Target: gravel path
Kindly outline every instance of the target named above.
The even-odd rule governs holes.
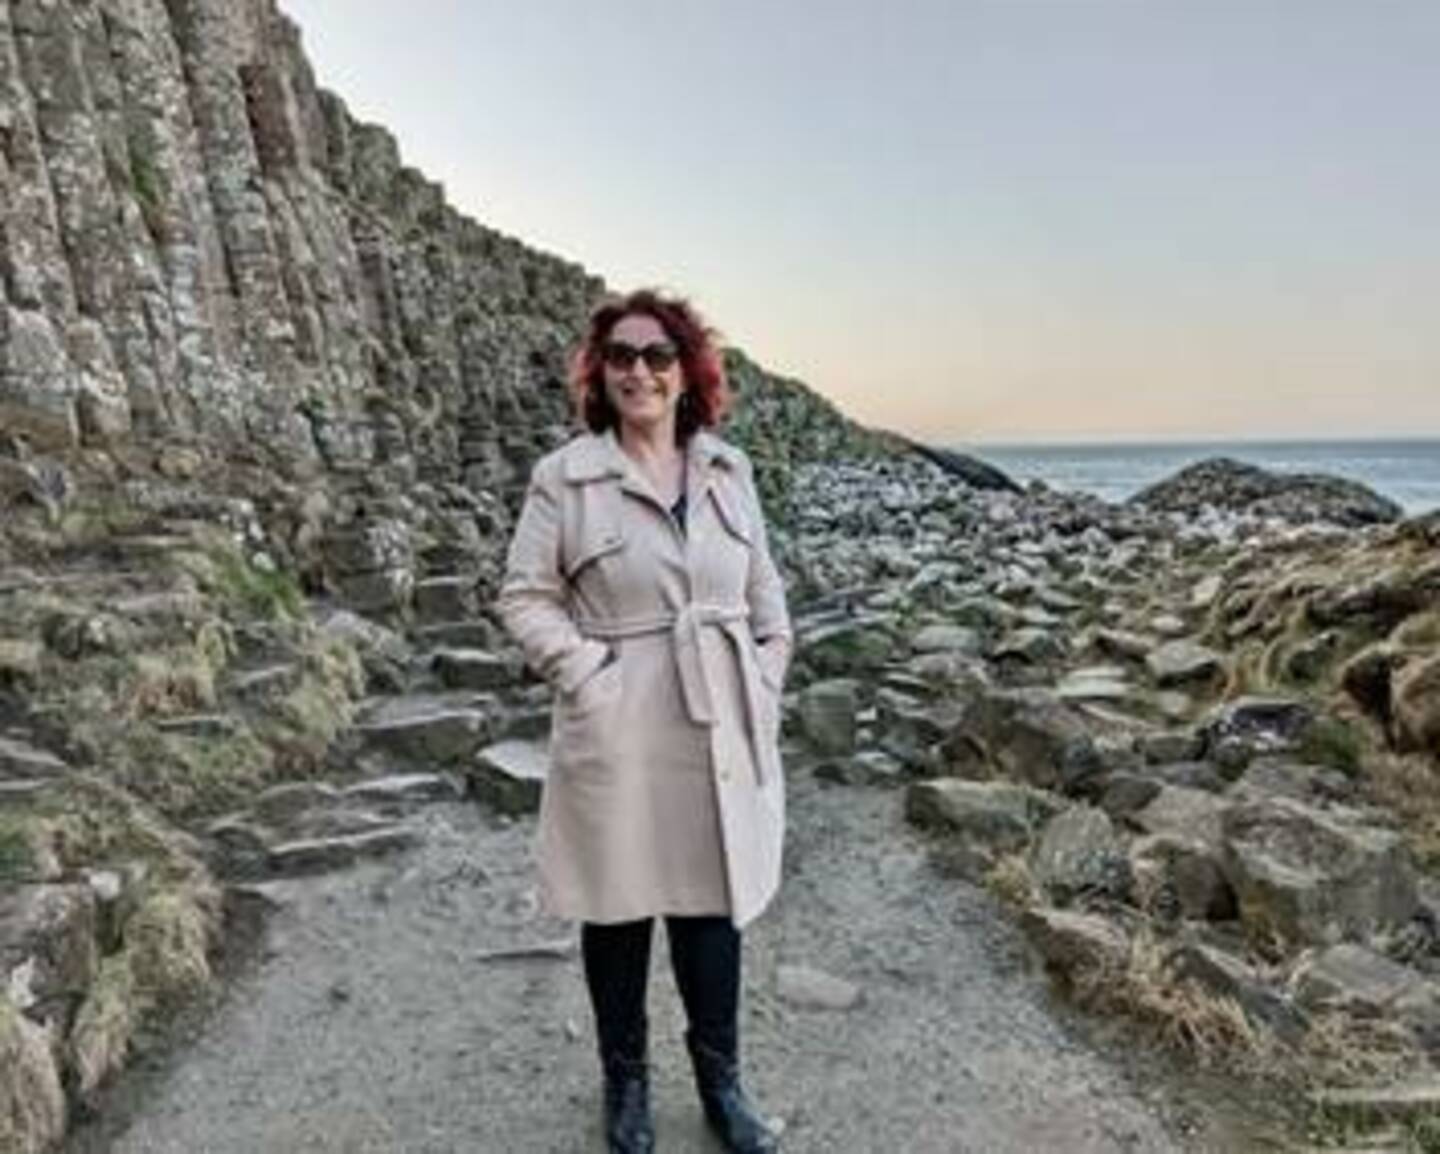
[[[254,1154],[258,1151],[601,1152],[596,1060],[572,927],[537,916],[527,856],[531,822],[501,824],[470,805],[446,804],[426,810],[427,844],[405,856],[318,878],[279,883],[259,961],[245,968],[190,1041],[124,1080],[95,1122],[73,1135],[72,1154]],[[1138,1152],[1264,1149],[1240,1115],[1152,1073],[1142,1077],[1065,1026],[1015,932],[985,894],[932,871],[921,839],[903,824],[899,793],[824,787],[803,773],[792,775],[792,831],[783,897],[747,935],[744,1038],[748,1084],[768,1112],[784,1120],[787,1152]],[[691,1154],[718,1149],[703,1132],[684,1062],[681,1017],[662,941],[657,940],[651,997],[660,1149]],[[815,967],[860,985],[863,999],[850,1010],[804,1010],[779,996],[775,974],[781,963]],[[496,960],[489,952],[537,945],[540,954]]]

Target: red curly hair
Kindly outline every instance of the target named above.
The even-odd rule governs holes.
[[[676,415],[676,441],[683,445],[698,429],[715,427],[729,409],[731,397],[717,343],[717,334],[705,324],[689,300],[648,288],[605,299],[592,313],[585,338],[574,357],[570,375],[570,390],[579,417],[592,432],[599,433],[618,426],[619,417],[604,392],[604,348],[615,326],[627,316],[644,315],[656,321],[676,347],[686,388]]]

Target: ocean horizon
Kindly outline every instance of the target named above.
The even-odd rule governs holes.
[[[1323,473],[1358,481],[1400,504],[1408,516],[1440,508],[1440,438],[1389,439],[1106,442],[982,443],[955,444],[951,447],[997,466],[1021,484],[1038,479],[1057,489],[1090,493],[1118,503],[1197,461],[1221,455],[1280,473]]]

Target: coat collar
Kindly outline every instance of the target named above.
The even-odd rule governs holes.
[[[625,478],[633,473],[632,465],[620,446],[615,431],[611,429],[600,434],[586,433],[574,439],[566,449],[564,476],[569,483],[583,484],[608,478]],[[713,434],[702,430],[694,434],[686,447],[687,467],[690,482],[706,485],[716,468],[727,472],[739,471],[741,458],[738,451]]]

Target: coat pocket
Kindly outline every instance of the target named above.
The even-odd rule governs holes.
[[[604,710],[620,699],[623,682],[620,659],[618,655],[607,661],[566,695],[562,695],[562,704],[571,716],[580,717]]]

